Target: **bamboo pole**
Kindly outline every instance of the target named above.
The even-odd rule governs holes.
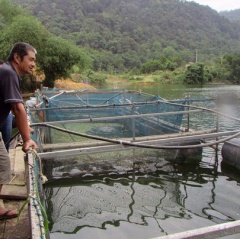
[[[170,235],[153,238],[151,239],[180,239],[178,238],[185,239],[210,239],[221,238],[230,235],[232,235],[240,233],[240,220],[232,222],[224,223],[212,226],[191,230]]]
[[[59,144],[61,143],[55,144],[42,144],[43,151],[56,150],[67,148],[70,149],[88,147],[92,147],[108,145],[110,144],[109,142],[105,142],[97,140],[93,140],[90,142],[84,142],[86,143],[81,142],[65,143]],[[139,142],[156,140],[165,139],[173,140],[174,138],[190,136],[194,135],[209,134],[216,132],[216,130],[214,129],[207,129],[209,130],[194,131],[184,132],[172,134],[158,135],[147,136],[137,137],[135,138],[134,142]],[[133,138],[121,138],[117,140],[127,141],[131,142]],[[178,139],[181,140],[183,139]]]

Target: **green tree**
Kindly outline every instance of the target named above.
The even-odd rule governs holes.
[[[38,53],[38,57],[43,57],[41,52],[43,47],[44,47],[44,43],[46,40],[50,35],[50,34],[41,24],[36,18],[29,16],[24,16],[20,15],[13,18],[15,19],[9,24],[1,31],[0,40],[0,55],[5,61],[7,57],[12,46],[17,42],[26,42],[32,45],[37,49]]]
[[[56,78],[63,77],[67,77],[69,72],[73,65],[76,65],[82,70],[90,65],[90,60],[84,52],[80,48],[76,46],[72,43],[65,40],[59,37],[52,36],[47,39],[44,45],[44,48],[42,52],[43,56],[45,56],[40,59],[39,64],[40,68],[44,71],[45,75],[44,85],[50,87],[54,87],[54,82]]]
[[[228,65],[227,68],[228,68],[230,72],[229,79],[230,81],[235,83],[240,84],[240,54],[234,55],[228,55],[230,54],[226,55],[225,54],[224,58],[226,61]]]
[[[185,78],[184,82],[188,84],[203,84],[204,82],[204,65],[201,63],[195,63],[197,64],[193,64],[189,65],[185,73]]]
[[[24,14],[23,13],[23,11],[21,7],[15,4],[14,4],[9,0],[0,0],[0,14],[6,23],[11,23],[16,16]]]

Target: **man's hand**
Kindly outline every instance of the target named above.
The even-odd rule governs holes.
[[[24,106],[22,102],[17,102],[15,103],[11,103],[11,109],[14,115],[15,115],[15,119],[16,125],[19,131],[23,141],[23,145],[22,150],[25,152],[32,148],[32,149],[36,149],[37,147],[36,143],[30,138],[30,128],[28,124],[28,121],[26,112]]]
[[[36,143],[31,139],[25,141],[24,140],[23,145],[22,149],[24,153],[25,152],[26,153],[29,149],[33,148],[31,149],[36,149],[37,147]]]

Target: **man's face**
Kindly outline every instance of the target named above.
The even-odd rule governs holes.
[[[35,53],[32,51],[28,51],[28,55],[25,55],[22,60],[19,61],[18,66],[19,73],[21,76],[32,73],[34,66],[35,68],[36,60]]]

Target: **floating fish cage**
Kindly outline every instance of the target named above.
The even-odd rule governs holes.
[[[194,100],[189,98],[176,100],[167,100],[160,97],[135,91],[118,90],[74,91],[61,91],[56,89],[36,92],[36,101],[34,106],[29,107],[29,115],[31,124],[35,131],[33,138],[38,143],[38,154],[33,156],[38,162],[37,166],[40,176],[46,175],[49,183],[64,179],[83,179],[90,176],[102,177],[104,175],[133,175],[160,171],[179,163],[195,163],[201,161],[202,155],[202,147],[216,147],[227,138],[232,138],[238,135],[238,131],[220,132],[217,111],[190,105]],[[213,114],[210,122],[216,122],[212,128],[203,130],[191,129],[190,115],[199,114],[204,120],[204,114]],[[40,179],[35,182],[40,185],[38,191],[42,202],[46,202]],[[60,228],[65,228],[64,220],[54,226]],[[66,217],[66,222],[69,226],[67,208],[62,212]],[[54,189],[47,189],[48,197],[54,193]],[[63,188],[59,204],[66,193]],[[210,228],[211,233],[216,232],[216,228]],[[64,233],[70,233],[67,228]],[[238,224],[233,226],[239,228]],[[54,208],[54,204],[49,206]]]
[[[72,91],[62,91],[55,89],[42,92],[37,91],[35,107],[29,107],[29,113],[32,126],[35,130],[34,138],[38,145],[38,153],[44,161],[44,168],[50,181],[60,178],[77,177],[89,174],[97,175],[103,173],[123,173],[130,172],[135,164],[141,162],[145,167],[140,166],[142,170],[152,163],[158,163],[161,157],[173,163],[199,162],[202,157],[202,147],[216,145],[216,140],[224,141],[223,136],[232,138],[239,132],[235,131],[220,132],[219,120],[217,111],[190,105],[190,102],[198,102],[200,99],[191,99],[167,100],[160,97],[136,91],[118,90]],[[205,119],[204,115],[209,113],[213,116],[207,119],[213,127],[205,130],[191,130],[190,115],[199,114],[194,120]],[[204,145],[205,140],[211,141]],[[151,163],[147,163],[150,157]]]
[[[61,134],[48,127],[40,131],[36,130],[40,149],[42,144],[55,144],[77,142],[87,140],[92,137],[83,137],[81,138],[66,134],[68,129],[82,134],[115,139],[128,138],[136,139],[138,137],[176,133],[180,131],[183,114],[185,108],[186,100],[180,100],[168,102],[159,97],[140,93],[124,91],[108,92],[82,92],[81,97],[79,92],[62,92],[48,98],[44,95],[38,96],[37,99],[45,99],[38,104],[40,107],[32,109],[30,113],[31,122],[39,127],[42,124],[50,124],[67,130]]]

